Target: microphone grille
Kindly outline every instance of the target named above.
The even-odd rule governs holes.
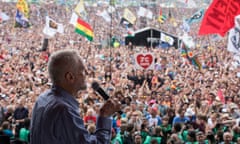
[[[91,86],[92,86],[92,87],[95,91],[99,88],[99,84],[95,81],[94,81]]]

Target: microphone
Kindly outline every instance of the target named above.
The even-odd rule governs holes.
[[[108,100],[109,98],[108,94],[102,89],[96,81],[92,83],[92,87],[94,90],[94,91],[98,92],[99,95],[103,97],[102,98],[105,100]]]
[[[92,87],[94,90],[95,91],[101,96],[103,96],[101,97],[105,100],[108,100],[109,99],[109,95],[102,89],[96,81],[92,83]],[[122,111],[118,111],[119,115],[120,114],[124,113]]]

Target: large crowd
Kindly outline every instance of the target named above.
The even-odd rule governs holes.
[[[97,14],[108,6],[86,7],[89,21],[94,31],[94,42],[89,42],[83,37],[74,32],[74,27],[68,24],[74,7],[57,6],[53,4],[41,5],[30,4],[30,16],[31,28],[14,28],[15,4],[0,2],[0,10],[10,16],[10,20],[0,24],[0,118],[1,129],[0,135],[10,137],[11,141],[19,140],[25,143],[29,143],[29,129],[33,105],[38,95],[51,86],[46,69],[48,58],[53,51],[69,48],[78,50],[86,65],[88,90],[79,92],[78,99],[82,118],[89,133],[94,133],[98,109],[104,101],[91,87],[92,81],[98,81],[110,96],[119,100],[122,104],[122,111],[113,116],[112,144],[123,144],[127,143],[142,144],[178,144],[182,143],[193,144],[240,143],[240,79],[237,75],[240,68],[233,66],[233,54],[227,51],[227,37],[213,41],[212,35],[198,36],[197,33],[200,23],[191,24],[191,30],[188,34],[192,37],[196,44],[192,52],[198,55],[201,65],[201,70],[197,69],[182,57],[180,50],[172,47],[165,49],[156,47],[150,48],[125,45],[123,35],[127,33],[127,29],[119,24],[124,8],[117,7],[112,17],[112,26]],[[161,24],[156,20],[150,20],[146,23],[139,23],[133,26],[134,30],[149,26],[156,27],[168,33],[180,36],[182,19],[190,16],[198,9],[191,9],[163,8],[163,12],[170,13],[175,20],[175,25],[169,20]],[[58,34],[53,38],[49,38],[47,50],[42,49],[43,41],[46,37],[42,31],[45,24],[45,18],[46,14],[58,22],[64,24],[64,34]],[[138,52],[152,52],[155,57],[155,68],[149,70],[135,69],[134,54]],[[118,48],[110,48],[105,43],[109,40],[110,26],[112,30],[112,35],[117,37],[121,44]],[[138,7],[129,7],[136,15]],[[158,16],[157,9],[153,15]]]

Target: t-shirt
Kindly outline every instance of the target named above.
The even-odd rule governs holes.
[[[4,129],[6,130],[3,130],[4,135],[6,135],[10,137],[11,138],[15,137],[14,136],[12,131],[8,129]]]
[[[150,144],[152,140],[156,140],[158,144],[161,144],[161,139],[163,138],[159,137],[151,136],[147,136],[143,144]]]
[[[29,142],[28,138],[30,131],[25,128],[21,128],[20,131],[19,135],[19,139],[25,142]]]
[[[94,116],[85,116],[84,118],[84,122],[88,124],[89,123],[96,123],[96,117]]]

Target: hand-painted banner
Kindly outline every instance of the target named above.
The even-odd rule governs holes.
[[[200,27],[199,34],[200,35],[211,34],[215,34],[217,33],[221,35],[222,36],[224,36],[226,32],[228,32],[234,25],[234,17],[239,14],[240,14],[240,1],[238,0],[214,0],[206,12]]]
[[[135,65],[136,69],[145,69],[145,70],[149,69],[153,69],[154,67],[154,55],[151,53],[138,53],[136,54],[135,55]]]

